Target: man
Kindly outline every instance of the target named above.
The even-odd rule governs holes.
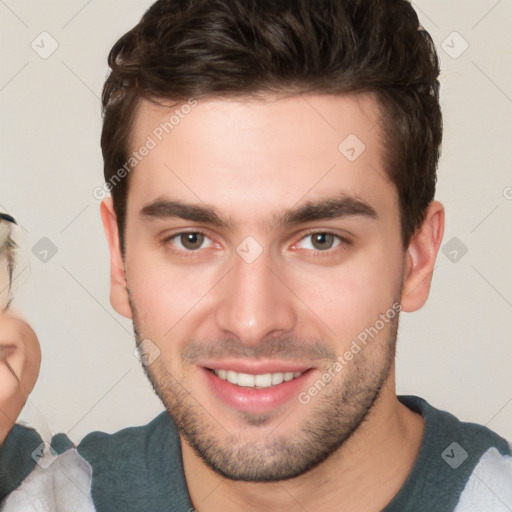
[[[137,26],[115,44],[108,58],[112,71],[105,85],[102,143],[106,185],[98,194],[110,191],[100,208],[110,252],[111,302],[118,313],[132,319],[144,369],[167,410],[146,427],[126,429],[114,435],[91,433],[80,444],[72,459],[90,476],[90,489],[64,465],[61,472],[72,483],[40,487],[38,493],[56,495],[49,487],[79,488],[98,511],[327,511],[507,511],[512,505],[512,456],[506,441],[484,427],[463,423],[416,397],[395,396],[394,359],[399,313],[419,310],[427,300],[434,266],[444,231],[444,208],[434,197],[442,126],[439,105],[438,60],[431,40],[406,0],[252,2],[229,0],[220,2],[171,0],[154,3]],[[29,429],[16,425],[2,443],[0,498],[9,506],[46,476],[39,461],[69,455],[71,442],[58,435],[40,458],[41,439]]]

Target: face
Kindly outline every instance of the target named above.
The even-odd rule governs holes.
[[[126,218],[126,298],[138,341],[159,357],[144,367],[154,388],[180,430],[182,438],[210,468],[234,480],[269,481],[294,477],[317,465],[338,448],[361,426],[382,390],[392,369],[404,270],[404,253],[401,245],[398,196],[395,187],[386,178],[381,159],[379,111],[373,95],[351,96],[311,95],[286,98],[269,97],[265,100],[200,100],[193,108],[163,107],[143,102],[138,110],[132,140],[132,150],[155,144],[131,173]],[[177,108],[180,112],[179,121],[166,133],[160,128]]]

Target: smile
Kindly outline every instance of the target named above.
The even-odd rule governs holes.
[[[303,372],[278,372],[253,375],[254,374],[241,373],[230,370],[220,369],[210,370],[221,379],[230,383],[243,387],[262,388],[266,388],[278,385],[284,382],[289,381],[301,376]]]
[[[212,393],[214,397],[222,403],[236,410],[256,414],[265,414],[284,406],[295,407],[300,392],[307,388],[307,384],[317,373],[314,369],[305,365],[279,362],[268,362],[256,365],[241,361],[237,362],[225,362],[226,368],[221,362],[206,364],[200,368],[200,374],[204,380],[205,389]]]

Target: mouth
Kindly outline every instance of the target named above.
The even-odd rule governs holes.
[[[218,377],[223,380],[241,387],[247,387],[259,389],[267,388],[281,384],[281,383],[290,381],[301,376],[305,372],[279,372],[259,374],[254,375],[252,374],[236,372],[232,370],[220,369],[208,369]]]
[[[256,414],[262,414],[270,412],[284,406],[291,406],[298,401],[298,396],[301,391],[307,388],[307,382],[316,369],[310,367],[273,364],[254,366],[243,364],[221,364],[217,365],[211,364],[200,367],[205,386],[222,405],[226,405],[235,410]]]

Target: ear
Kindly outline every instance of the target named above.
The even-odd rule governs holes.
[[[424,221],[412,238],[405,255],[404,280],[401,300],[402,311],[411,312],[420,309],[425,303],[428,297],[436,258],[440,247],[444,232],[445,214],[443,205],[438,201],[432,201],[427,209]]]
[[[101,203],[100,210],[104,229],[110,253],[110,265],[111,277],[110,302],[114,309],[121,315],[131,320],[132,314],[129,302],[124,264],[120,248],[117,217],[113,207],[113,202],[111,197],[105,197]]]

